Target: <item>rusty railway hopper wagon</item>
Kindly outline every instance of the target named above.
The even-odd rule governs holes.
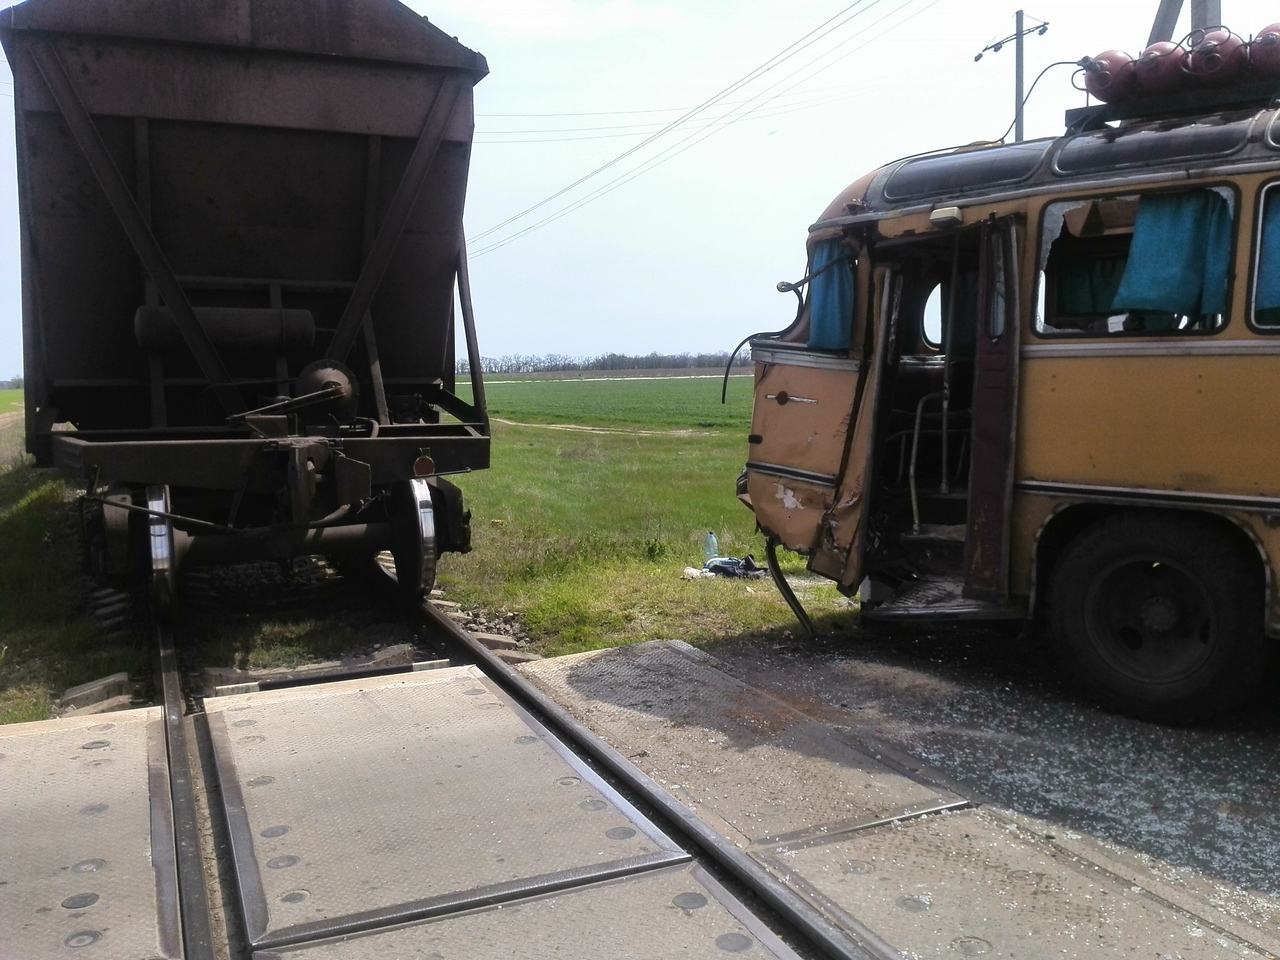
[[[756,388],[748,461],[737,490],[772,543],[807,556],[809,567],[859,596],[867,620],[1034,619],[1046,621],[1061,663],[1087,689],[1116,710],[1164,722],[1189,722],[1245,703],[1274,659],[1280,630],[1280,426],[1269,399],[1280,390],[1280,116],[1272,83],[1069,112],[1067,133],[1059,138],[967,148],[895,162],[850,185],[809,230],[807,276],[797,285],[802,297],[796,322],[784,333],[752,340]]]
[[[461,226],[473,124],[472,89],[487,72],[486,61],[395,0],[250,0],[236,5],[207,0],[30,0],[0,13],[0,36],[14,76],[21,224],[27,444],[40,465],[57,465],[88,479],[90,556],[101,573],[149,572],[163,600],[183,565],[327,554],[362,563],[389,549],[406,594],[430,589],[439,552],[469,549],[468,513],[448,476],[489,466],[489,440]],[[455,327],[465,336],[473,376],[470,400],[455,392]]]

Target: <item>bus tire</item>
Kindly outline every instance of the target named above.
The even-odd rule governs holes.
[[[1191,723],[1243,706],[1262,680],[1274,649],[1263,630],[1264,588],[1260,568],[1218,523],[1205,517],[1130,512],[1105,519],[1083,531],[1063,552],[1053,580],[1049,609],[1052,643],[1061,665],[1079,684],[1111,710],[1155,723]]]

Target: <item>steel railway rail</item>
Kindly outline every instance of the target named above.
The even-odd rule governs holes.
[[[270,775],[256,774],[253,758],[235,754],[229,733],[238,724],[258,722],[267,730],[271,721],[250,709],[256,697],[286,697],[291,710],[316,702],[335,702],[363,684],[396,684],[400,673],[412,683],[426,674],[405,666],[378,671],[338,671],[286,691],[251,685],[249,693],[204,699],[184,685],[172,626],[163,615],[155,629],[159,689],[162,693],[168,781],[173,814],[177,893],[181,917],[183,957],[192,960],[238,955],[219,939],[209,912],[219,897],[207,888],[205,862],[214,852],[202,846],[196,763],[202,753],[214,755],[218,782],[207,787],[222,796],[238,891],[221,902],[235,904],[241,916],[228,919],[228,926],[237,928],[254,960],[307,954],[310,948],[367,937],[411,935],[412,923],[469,916],[468,911],[583,889],[601,881],[624,882],[675,869],[691,871],[747,932],[724,940],[708,956],[734,952],[750,939],[760,942],[768,956],[816,956],[862,960],[897,956],[868,930],[842,930],[713,829],[428,601],[413,611],[426,633],[450,646],[454,661],[470,665],[434,673],[468,670],[465,693],[480,694],[479,679],[533,730],[516,742],[540,737],[572,772],[558,782],[583,780],[657,842],[660,855],[636,859],[630,866],[606,865],[604,870],[542,871],[542,878],[445,902],[422,902],[310,926],[277,922],[270,904],[273,867],[297,858],[251,847],[286,827],[264,823],[254,805]],[[489,792],[509,796],[522,791],[519,769],[507,770],[508,782],[490,783]],[[552,867],[560,854],[553,836],[540,837]],[[388,731],[381,750],[395,753],[395,731]],[[614,828],[609,837],[635,833],[635,827]],[[290,750],[306,752],[306,732]],[[458,736],[467,736],[467,720],[458,717]],[[303,890],[282,893],[283,900],[311,894]],[[334,768],[328,776],[340,779],[353,771]],[[568,928],[561,935],[576,941],[582,932]],[[519,955],[519,941],[504,948],[507,955]],[[289,803],[303,806],[313,798],[297,796]],[[444,729],[456,723],[446,713],[440,719]],[[226,722],[231,715],[260,718]],[[688,902],[706,902],[700,892]],[[587,801],[585,810],[604,804]],[[406,833],[418,829],[406,821]],[[255,869],[255,858],[268,868]]]

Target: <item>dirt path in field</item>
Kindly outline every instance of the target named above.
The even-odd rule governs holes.
[[[491,417],[492,421],[511,426],[538,428],[595,434],[605,434],[643,436],[707,436],[710,432],[686,429],[666,430],[653,430],[591,427],[586,425],[566,424],[526,423]]]
[[[6,413],[0,413],[0,428],[3,428],[15,422],[19,421],[23,418],[24,414],[23,410],[19,410]]]

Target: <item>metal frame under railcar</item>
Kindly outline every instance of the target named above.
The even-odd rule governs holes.
[[[391,549],[410,594],[430,588],[438,551],[469,549],[468,514],[448,476],[489,466],[489,432],[461,224],[472,130],[472,86],[488,72],[484,59],[398,3],[375,0],[319,0],[306,18],[284,0],[264,0],[228,7],[205,0],[148,0],[125,7],[31,0],[7,11],[0,36],[14,74],[22,242],[27,444],[40,465],[57,465],[87,478],[91,551],[101,572],[123,574],[147,566],[171,582],[179,565],[324,553],[364,557]],[[459,313],[472,373],[470,403],[455,392],[453,343]]]

